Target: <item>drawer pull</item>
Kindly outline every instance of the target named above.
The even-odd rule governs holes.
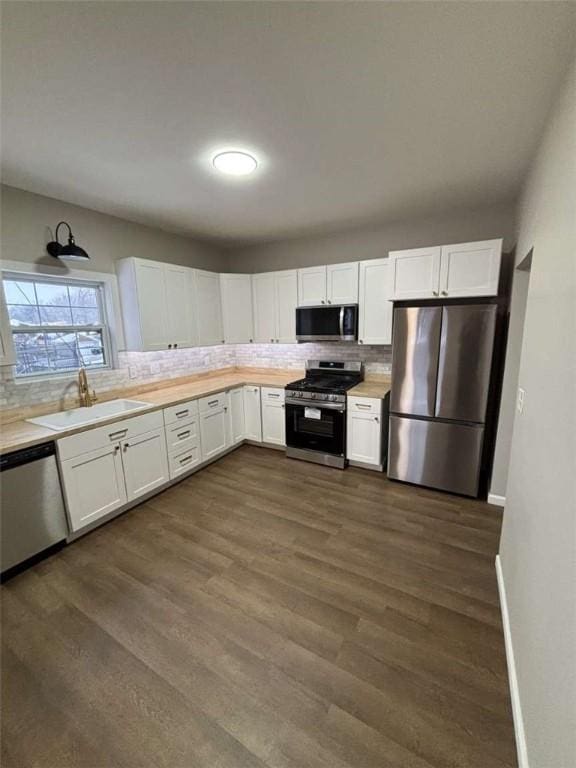
[[[181,418],[189,414],[189,409],[185,409],[177,412],[174,414],[179,418]]]
[[[268,393],[268,395],[267,396],[271,398],[276,398],[280,397],[280,394],[278,393]]]
[[[210,401],[209,400],[208,405],[211,407],[218,405],[219,401],[218,399]]]
[[[125,429],[110,433],[109,434],[109,438],[112,439],[119,439],[123,437],[127,434],[128,429]]]
[[[362,408],[366,409],[370,409],[373,407],[369,404],[364,404],[356,403],[356,407],[362,409]]]
[[[190,430],[187,430],[177,434],[178,439],[183,439],[183,438],[188,436],[191,434]]]
[[[190,455],[180,459],[179,462],[180,464],[184,464],[189,462],[192,460],[192,456]]]

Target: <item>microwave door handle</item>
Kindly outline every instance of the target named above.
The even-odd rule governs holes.
[[[344,317],[345,307],[341,305],[340,309],[339,318],[339,327],[340,337],[343,338],[344,334]]]

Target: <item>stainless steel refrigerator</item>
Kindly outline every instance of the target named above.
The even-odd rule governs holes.
[[[497,307],[493,304],[469,304],[467,305],[400,307],[394,308],[392,380],[390,411],[388,474],[390,478],[470,496],[478,496],[497,314]]]

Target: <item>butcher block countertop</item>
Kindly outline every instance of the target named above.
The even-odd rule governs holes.
[[[175,384],[161,382],[155,385],[147,385],[148,389],[136,387],[112,392],[97,393],[100,402],[120,398],[128,398],[147,403],[150,408],[143,408],[133,412],[60,431],[56,431],[30,423],[23,419],[14,421],[6,419],[7,414],[1,416],[6,420],[1,424],[0,445],[0,454],[28,447],[50,441],[153,411],[243,385],[281,387],[304,376],[304,371],[296,369],[263,369],[237,368],[193,376],[184,381],[180,379]],[[371,376],[348,393],[354,396],[383,398],[389,390],[389,378],[382,376]],[[37,407],[27,417],[34,417],[47,413],[58,411],[56,404],[51,404],[40,411]]]
[[[384,399],[391,389],[391,380],[390,376],[373,374],[367,376],[363,382],[348,391],[348,396],[360,397]]]

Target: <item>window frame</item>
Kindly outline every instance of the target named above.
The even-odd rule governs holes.
[[[19,332],[50,331],[51,328],[58,332],[62,329],[76,332],[81,329],[88,330],[103,330],[103,342],[106,365],[92,368],[92,376],[119,368],[118,352],[125,348],[123,327],[120,306],[118,284],[115,273],[101,272],[36,263],[2,260],[0,269],[2,280],[0,286],[1,312],[0,321],[4,346],[4,356],[0,362],[0,366],[11,366],[14,371],[14,381],[25,383],[26,381],[57,378],[75,377],[78,369],[55,370],[28,374],[15,374],[16,352],[13,341],[15,329],[11,326],[8,314],[3,282],[5,278],[23,281],[42,282],[53,282],[57,284],[99,286],[99,304],[101,315],[101,323],[96,326],[28,326]]]

